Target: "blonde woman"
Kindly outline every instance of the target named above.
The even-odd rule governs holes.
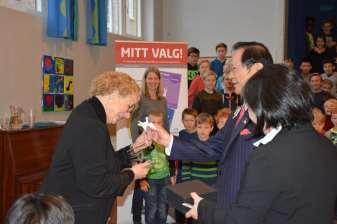
[[[139,136],[134,145],[115,152],[111,144],[107,124],[114,124],[119,120],[125,118],[129,118],[132,112],[139,100],[140,90],[135,81],[127,74],[112,71],[103,73],[93,80],[91,86],[91,93],[92,97],[79,104],[71,113],[66,123],[54,154],[52,163],[44,180],[41,191],[44,193],[49,193],[63,196],[71,205],[75,214],[75,223],[87,224],[100,223],[105,223],[108,221],[113,202],[117,196],[122,195],[127,186],[135,179],[140,179],[145,177],[149,169],[149,163],[143,163],[131,166],[132,151],[137,152],[141,147],[146,147],[150,144],[146,140],[145,135]]]
[[[132,122],[131,133],[133,142],[143,130],[136,125],[138,120],[144,121],[146,116],[148,116],[150,111],[158,111],[164,113],[164,126],[166,130],[168,130],[167,109],[167,103],[166,99],[163,94],[164,93],[164,89],[159,69],[156,67],[149,67],[145,72],[143,77],[141,93],[141,98],[137,110],[133,113],[132,118]]]

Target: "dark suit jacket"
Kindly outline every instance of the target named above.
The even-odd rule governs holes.
[[[315,132],[310,124],[289,130],[282,130],[270,143],[260,146],[254,150],[248,163],[237,200],[229,209],[216,209],[215,204],[206,199],[201,201],[198,208],[199,219],[200,223],[214,224],[216,223],[227,224],[227,223],[244,224],[248,223],[253,224],[257,223],[274,224],[284,223],[309,224],[331,224],[334,216],[334,205],[337,194],[337,150],[329,141]]]
[[[45,193],[50,193],[63,196],[71,205],[75,213],[75,222],[82,224],[98,224],[105,223],[111,211],[112,204],[117,195],[122,195],[125,189],[133,179],[133,175],[132,171],[121,171],[122,169],[131,166],[130,161],[126,149],[115,152],[110,142],[110,138],[106,124],[106,115],[102,105],[95,96],[79,105],[71,114],[65,126],[58,145],[54,154],[52,162],[47,175],[44,180],[41,191]]]
[[[243,129],[247,130],[251,129],[252,124],[248,117],[247,111],[237,125],[236,124],[239,115],[230,117],[224,127],[218,131],[216,135],[211,137],[208,141],[204,142],[192,139],[190,140],[183,140],[178,137],[175,137],[173,142],[170,159],[198,161],[210,161],[215,160],[219,161],[218,166],[218,175],[216,184],[217,194],[217,206],[223,208],[229,207],[235,200],[240,187],[240,180],[250,153],[253,148],[253,142],[258,140],[250,134],[240,133]]]

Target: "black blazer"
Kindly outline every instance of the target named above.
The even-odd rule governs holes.
[[[199,205],[198,210],[199,219],[200,223],[212,224],[216,223],[227,224],[225,223],[246,224],[262,223],[269,224],[287,223],[308,224],[331,224],[334,217],[334,205],[337,194],[337,150],[328,140],[316,133],[310,124],[289,130],[283,130],[269,143],[254,149],[241,182],[241,188],[236,202],[226,210],[217,208],[212,202],[206,199],[202,200]]]
[[[118,195],[122,195],[125,189],[131,182],[134,176],[132,171],[120,171],[131,165],[127,152],[127,148],[115,152],[110,142],[110,138],[106,124],[106,115],[103,107],[97,98],[93,97],[79,105],[71,114],[65,126],[54,154],[52,162],[47,175],[44,180],[41,191],[45,193],[49,193],[63,196],[71,205],[75,213],[75,223],[86,224],[98,224],[105,223],[110,215],[113,202]]]

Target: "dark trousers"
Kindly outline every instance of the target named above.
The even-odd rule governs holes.
[[[141,218],[143,206],[144,192],[140,189],[139,180],[136,180],[135,183],[134,191],[132,201],[132,211],[131,211],[133,215],[133,223],[136,224],[141,224]]]

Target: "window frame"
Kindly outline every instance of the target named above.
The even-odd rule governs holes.
[[[112,14],[114,10],[112,8],[113,6],[112,1],[115,1],[115,0],[108,0],[111,7],[108,7],[107,14],[108,12],[108,17],[111,21],[108,22],[108,33],[118,36],[141,40],[143,38],[141,16],[142,12],[141,5],[141,0],[121,0],[117,0],[116,1],[120,1],[119,8],[119,12],[120,16],[118,33],[115,33],[113,27],[114,22],[113,20],[113,16]],[[127,19],[129,19],[137,23],[136,26],[136,35],[131,34],[127,33]],[[134,7],[134,19],[129,18],[129,14],[128,3],[131,1],[133,1]],[[135,5],[137,6],[135,11]],[[111,24],[111,27],[109,27],[109,24]]]
[[[34,0],[34,8],[22,7],[21,3],[22,5],[24,1],[24,0],[22,2],[16,1],[18,2],[12,1],[11,2],[11,3],[7,1],[1,2],[0,0],[0,6],[1,6],[12,9],[17,11],[34,15],[41,16],[42,16],[42,0]]]

